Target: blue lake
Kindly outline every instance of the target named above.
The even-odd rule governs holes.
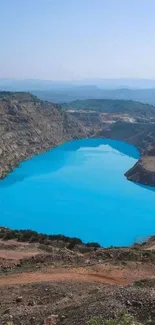
[[[150,235],[155,234],[155,189],[138,185],[128,181],[123,174],[133,166],[139,157],[139,153],[135,147],[122,142],[106,139],[87,139],[73,141],[60,146],[46,153],[37,156],[23,163],[17,168],[6,178],[0,182],[0,223],[1,225],[19,229],[20,228],[37,230],[39,232],[54,234],[63,234],[69,236],[75,236],[80,238],[84,241],[96,241],[105,246],[115,245],[115,246],[132,244],[136,241],[141,241]]]

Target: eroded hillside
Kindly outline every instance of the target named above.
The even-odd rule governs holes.
[[[17,93],[1,92],[0,95],[0,178],[2,178],[10,171],[21,161],[34,155],[51,148],[67,140],[75,139],[83,136],[83,130],[75,121],[71,121],[70,117],[56,104],[41,101],[34,96],[28,93]]]

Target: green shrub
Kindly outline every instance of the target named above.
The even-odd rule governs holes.
[[[76,245],[85,245],[89,247],[93,247],[97,249],[100,245],[96,243],[86,243],[88,244],[83,243],[81,239],[74,237],[68,237],[60,234],[56,235],[50,235],[46,234],[38,233],[35,231],[29,229],[25,230],[12,230],[8,228],[2,227],[0,227],[0,239],[5,240],[15,239],[21,242],[37,242],[41,244],[45,244],[47,245],[52,244],[52,241],[61,241],[66,244],[66,245],[69,249],[73,249]]]
[[[101,247],[100,244],[99,244],[96,242],[90,242],[86,243],[86,246],[89,247],[96,248],[100,248]]]
[[[50,253],[53,253],[53,248],[50,246],[48,246],[44,244],[40,244],[38,248],[43,251]]]

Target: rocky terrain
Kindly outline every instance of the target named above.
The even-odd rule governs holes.
[[[105,126],[103,130],[98,131],[96,136],[107,137],[124,141],[130,143],[134,145],[139,149],[141,156],[137,163],[128,171],[124,174],[129,180],[143,184],[149,185],[151,186],[155,186],[155,123],[142,123],[144,122],[133,123],[120,120],[107,128]]]
[[[127,313],[143,325],[155,325],[155,237],[150,238],[146,243],[133,245],[133,247],[115,248],[102,248],[96,243],[83,243],[79,238],[71,238],[59,235],[57,236],[41,234],[31,231],[17,231],[4,228],[0,228],[0,324],[11,325],[88,325],[88,322],[96,316],[106,320],[119,318],[122,314]],[[0,92],[0,178],[4,177],[21,161],[41,152],[49,149],[65,141],[82,137],[107,137],[126,141],[137,146],[141,153],[141,158],[137,163],[126,175],[128,179],[148,184],[155,185],[155,166],[154,162],[155,156],[155,121],[154,110],[152,106],[147,113],[140,109],[136,113],[131,110],[118,112],[116,108],[112,113],[90,109],[77,110],[71,107],[65,112],[57,105],[40,100],[28,93],[12,93]],[[97,319],[92,324],[98,325]]]
[[[139,149],[141,156],[139,161],[125,174],[128,179],[132,181],[153,186],[155,186],[155,114],[155,107],[149,105],[131,101],[103,100],[89,100],[81,101],[79,100],[63,105],[74,122],[77,121],[80,125],[84,127],[87,133],[93,137],[105,137],[125,141],[134,145]]]
[[[137,244],[132,247],[120,248],[102,248],[92,244],[87,245],[80,241],[69,247],[67,240],[74,240],[65,237],[54,239],[54,236],[50,236],[43,239],[43,234],[36,235],[36,242],[33,242],[34,234],[22,231],[16,232],[6,228],[1,228],[0,251],[0,318],[1,324],[12,325],[27,325],[31,324],[36,325],[40,324],[59,325],[86,325],[89,320],[96,316],[105,319],[114,319],[125,313],[133,316],[135,320],[146,325],[155,325],[155,237],[150,238],[147,243]],[[21,241],[29,235],[29,240]],[[14,239],[6,240],[10,236],[15,237]]]
[[[32,156],[49,149],[68,140],[84,137],[106,137],[126,141],[137,146],[141,154],[141,158],[133,168],[126,172],[126,176],[129,180],[150,185],[155,186],[155,172],[154,168],[155,164],[155,108],[151,105],[136,102],[119,100],[95,100],[75,101],[68,104],[63,104],[63,110],[59,105],[42,101],[29,93],[22,93],[0,92],[0,178],[4,177],[16,166],[22,161]]]
[[[21,161],[41,152],[47,150],[68,140],[75,139],[83,136],[83,130],[78,126],[76,122],[71,121],[67,113],[63,112],[58,105],[41,101],[34,96],[28,93],[20,93],[0,92],[0,178],[3,178],[10,171]]]

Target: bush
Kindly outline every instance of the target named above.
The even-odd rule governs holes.
[[[11,231],[13,232],[10,231],[9,232],[5,232],[3,235],[3,237],[0,237],[5,241],[6,240],[10,240],[15,238],[15,232]]]
[[[56,235],[49,235],[41,233],[36,233],[38,232],[29,229],[25,230],[12,230],[8,228],[2,227],[0,227],[0,239],[5,240],[15,239],[21,242],[37,242],[41,244],[45,244],[48,245],[52,244],[52,241],[61,241],[66,244],[66,245],[69,249],[73,249],[76,245],[84,245],[88,247],[92,247],[97,248],[101,246],[97,243],[86,243],[88,244],[83,243],[81,239],[74,237],[73,238],[65,236],[60,234]]]
[[[100,244],[99,244],[96,242],[89,242],[85,245],[88,247],[99,248],[101,247]]]
[[[67,249],[72,250],[73,250],[76,245],[76,242],[73,241],[71,242],[67,245]]]
[[[38,236],[37,232],[30,230],[22,230],[24,231],[19,231],[20,235],[18,236],[17,236],[19,241],[26,242],[30,241],[32,238],[36,238],[36,241]]]
[[[38,248],[43,251],[50,253],[53,253],[53,248],[51,246],[43,245],[45,244],[40,244]]]
[[[37,237],[33,235],[29,240],[30,243],[37,243],[38,242],[38,238]]]

